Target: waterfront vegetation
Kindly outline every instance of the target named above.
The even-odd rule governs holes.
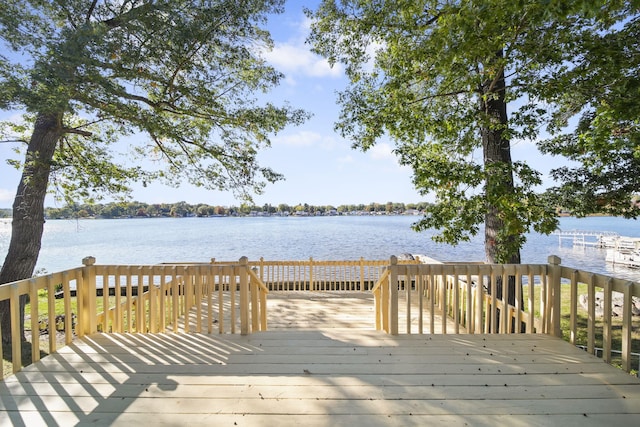
[[[395,202],[341,205],[312,205],[305,203],[294,205],[282,203],[276,205],[266,204],[259,206],[244,204],[237,206],[229,206],[211,205],[203,203],[191,204],[184,202],[151,204],[134,201],[132,202],[115,202],[104,204],[71,204],[58,208],[46,208],[45,213],[48,218],[56,219],[79,218],[118,218],[141,217],[176,217],[241,216],[314,216],[337,215],[390,214],[416,214],[421,212],[429,205],[425,202],[415,203],[399,203]]]

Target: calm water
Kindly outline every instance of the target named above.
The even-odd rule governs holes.
[[[219,260],[238,260],[242,255],[254,260],[263,257],[268,260],[298,260],[312,257],[319,260],[344,259],[385,259],[403,253],[424,254],[443,261],[484,261],[484,250],[481,236],[455,247],[435,243],[430,238],[433,232],[416,233],[409,228],[419,217],[396,216],[390,217],[364,217],[259,218],[173,218],[98,220],[51,220],[46,223],[42,249],[37,268],[52,272],[79,266],[82,258],[89,255],[95,256],[99,264],[146,264],[162,262],[208,261],[213,257]],[[640,280],[640,272],[605,264],[605,251],[591,248],[573,248],[567,241],[560,248],[557,235],[547,236],[532,234],[522,252],[523,263],[544,263],[550,254],[561,256],[562,264],[590,271],[617,275]],[[639,221],[605,217],[582,218],[562,218],[560,224],[563,230],[581,230],[614,231],[625,236],[640,237],[640,225]],[[0,220],[0,255],[4,260],[10,236],[10,220]]]

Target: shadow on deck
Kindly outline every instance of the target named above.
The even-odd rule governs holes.
[[[287,292],[275,291],[270,293],[267,300],[268,326],[267,331],[282,330],[313,330],[342,329],[371,331],[375,330],[375,312],[373,295],[369,292],[349,291],[303,291]],[[419,315],[418,298],[413,297],[412,302],[411,330],[414,334],[418,331]],[[399,297],[399,310],[401,318],[406,318],[406,294],[402,293]],[[196,332],[197,316],[192,308],[189,325],[190,332]],[[434,333],[439,333],[442,328],[442,317],[436,314],[434,324]],[[424,333],[430,333],[429,317],[423,313],[422,321]],[[231,322],[228,302],[225,307],[225,313],[224,324],[228,326]],[[399,333],[407,333],[407,322],[400,322]],[[449,332],[455,330],[455,324],[450,318],[447,323]],[[202,313],[206,312],[207,305],[204,301],[200,307]],[[215,307],[218,303],[218,297],[214,294],[213,303]],[[184,321],[178,324],[179,330],[184,330]],[[240,313],[236,311],[236,318]]]
[[[640,381],[557,338],[544,335],[389,335],[374,330],[373,304],[362,294],[345,295],[288,293],[278,296],[275,292],[269,295],[269,331],[249,335],[189,334],[93,334],[66,347],[0,382],[0,422],[16,425],[104,425],[123,424],[264,426],[315,425],[430,425],[450,423],[456,425],[583,425],[624,424],[634,425],[640,412]]]

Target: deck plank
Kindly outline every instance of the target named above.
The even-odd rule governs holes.
[[[0,382],[0,425],[128,425],[133,423],[165,425],[314,426],[440,425],[543,425],[584,426],[617,423],[635,425],[640,414],[640,381],[561,340],[544,335],[387,335],[341,313],[343,306],[335,294],[304,301],[300,293],[279,299],[270,293],[270,304],[272,330],[248,335],[180,333],[150,334],[95,334],[79,340]],[[351,313],[368,312],[371,301],[367,296],[355,296],[347,306]],[[304,315],[297,320],[290,316],[297,307]]]

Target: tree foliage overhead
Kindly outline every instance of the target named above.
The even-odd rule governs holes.
[[[289,124],[301,124],[308,115],[287,105],[277,106],[258,99],[284,77],[265,62],[261,53],[272,46],[270,35],[263,27],[269,15],[282,12],[285,0],[72,0],[44,1],[8,0],[0,8],[0,109],[26,111],[26,123],[3,125],[3,139],[25,141],[21,179],[14,199],[11,241],[0,274],[0,284],[31,277],[41,248],[44,219],[44,202],[51,180],[68,201],[127,190],[132,180],[162,179],[169,183],[188,181],[205,188],[231,190],[246,198],[261,192],[265,184],[283,178],[276,172],[257,163],[257,152],[269,145],[269,138]],[[8,302],[1,302],[0,309],[3,341],[11,340]],[[116,151],[115,141],[132,145],[124,159]]]
[[[573,161],[571,165],[555,169],[552,174],[560,184],[548,190],[554,201],[561,206],[567,206],[575,215],[585,215],[593,213],[605,213],[633,218],[639,217],[640,209],[628,203],[640,190],[640,18],[637,7],[640,3],[636,2],[636,9],[625,10],[613,20],[603,22],[601,31],[581,33],[579,48],[569,53],[574,59],[572,67],[563,69],[553,75],[543,90],[543,95],[558,106],[550,130],[555,133],[554,137],[539,143],[543,152],[564,156]],[[567,118],[577,116],[577,124],[574,129],[569,128]],[[615,31],[605,28],[615,22]]]
[[[279,82],[282,76],[261,58],[260,53],[271,46],[270,34],[261,28],[269,14],[282,12],[283,0],[149,1],[67,1],[54,2],[4,1],[0,16],[0,38],[6,46],[0,60],[0,108],[27,110],[32,119],[43,113],[62,114],[59,145],[52,164],[54,176],[72,196],[88,196],[91,190],[122,191],[130,180],[161,178],[170,183],[187,180],[194,184],[216,189],[234,189],[243,197],[260,191],[265,183],[281,179],[279,174],[256,163],[257,151],[269,145],[269,135],[280,130],[289,123],[301,123],[306,115],[292,108],[258,103],[257,94],[264,93]],[[115,164],[112,143],[128,135],[133,149],[126,155],[140,166],[130,167]]]
[[[511,145],[517,141],[541,139],[540,131],[555,123],[565,109],[555,102],[562,97],[566,80],[581,78],[577,71],[570,73],[579,58],[585,58],[584,76],[589,77],[594,63],[588,57],[600,58],[601,52],[592,52],[586,42],[592,36],[617,33],[615,25],[635,11],[634,1],[593,2],[580,0],[562,2],[491,0],[464,1],[428,0],[384,1],[362,0],[324,0],[316,11],[307,11],[313,21],[310,41],[316,51],[335,63],[344,63],[351,85],[338,96],[343,111],[336,128],[358,148],[366,150],[382,138],[391,137],[401,163],[413,167],[413,183],[423,194],[435,192],[436,200],[416,229],[435,227],[441,230],[439,240],[454,244],[467,239],[484,225],[487,261],[509,262],[516,261],[527,231],[552,232],[556,226],[554,198],[540,195],[541,174],[524,162],[511,160]],[[600,94],[592,92],[590,100],[601,99]],[[627,37],[627,41],[637,48],[637,41]],[[553,141],[547,147],[561,145],[562,141]],[[561,73],[567,73],[563,81],[555,78]]]

